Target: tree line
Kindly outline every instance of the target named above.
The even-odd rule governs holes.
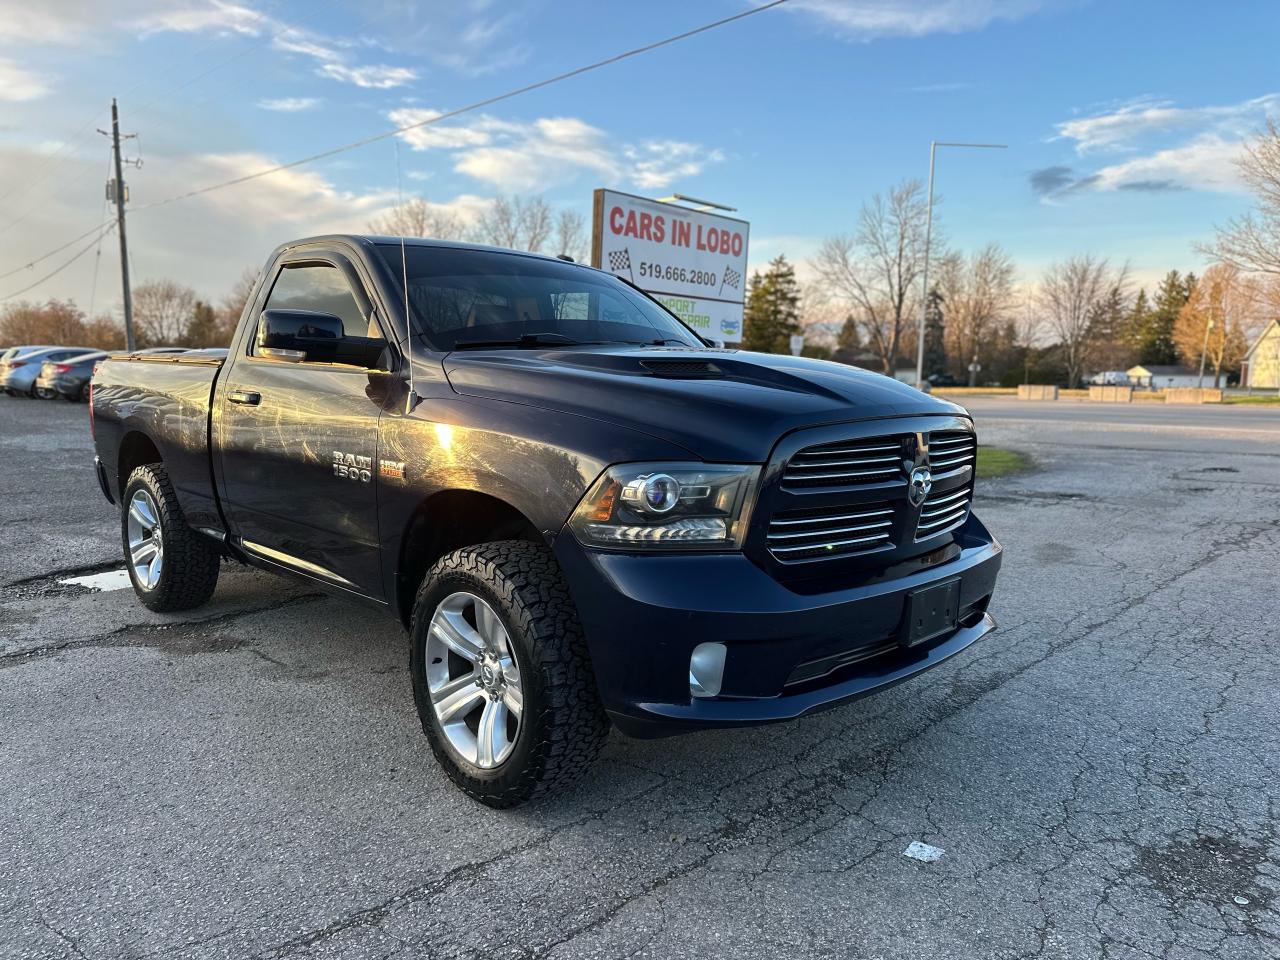
[[[786,256],[778,256],[749,280],[744,320],[744,348],[785,354],[792,334],[805,334],[805,354],[877,369],[888,374],[915,368],[921,310],[925,318],[924,373],[949,375],[963,381],[1006,385],[1037,381],[1076,387],[1091,372],[1126,369],[1136,364],[1204,366],[1216,386],[1237,375],[1249,344],[1265,323],[1280,315],[1280,131],[1272,121],[1239,160],[1243,177],[1257,198],[1256,210],[1219,228],[1215,242],[1199,249],[1214,261],[1202,276],[1170,270],[1151,292],[1134,286],[1128,266],[1086,252],[1050,264],[1040,276],[1020,283],[1011,257],[996,243],[968,253],[951,249],[935,212],[927,302],[923,302],[927,200],[921,183],[908,179],[863,204],[851,231],[827,237],[808,264],[813,280],[802,286]]]

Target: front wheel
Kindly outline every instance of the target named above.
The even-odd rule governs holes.
[[[137,595],[144,605],[155,612],[173,612],[201,606],[212,596],[219,576],[220,551],[217,545],[188,526],[166,471],[159,463],[139,467],[132,472],[124,490],[121,523],[122,540],[128,573]]]
[[[416,598],[411,627],[411,671],[417,710],[434,754],[452,780],[471,797],[491,807],[510,807],[571,784],[587,770],[606,740],[609,724],[599,699],[583,634],[560,568],[546,546],[522,541],[503,541],[466,548],[445,556],[428,572]]]

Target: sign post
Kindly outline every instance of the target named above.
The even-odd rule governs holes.
[[[741,220],[606,189],[598,189],[594,192],[592,265],[622,277],[656,298],[702,336],[714,341],[737,344],[742,338],[749,224]]]

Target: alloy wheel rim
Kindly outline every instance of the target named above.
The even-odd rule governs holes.
[[[154,589],[158,583],[163,569],[164,546],[158,508],[154,499],[146,490],[138,490],[133,495],[128,506],[127,535],[130,565],[137,583],[147,590]]]
[[[425,643],[427,683],[432,709],[450,747],[468,763],[486,771],[500,766],[510,755],[519,736],[523,711],[523,688],[510,637],[495,611],[484,599],[465,591],[448,595],[438,604],[428,629]]]

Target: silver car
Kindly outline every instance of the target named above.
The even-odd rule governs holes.
[[[37,397],[35,382],[44,363],[48,361],[57,361],[91,352],[93,348],[82,347],[34,346],[11,347],[0,359],[0,389],[12,396],[23,395]]]

